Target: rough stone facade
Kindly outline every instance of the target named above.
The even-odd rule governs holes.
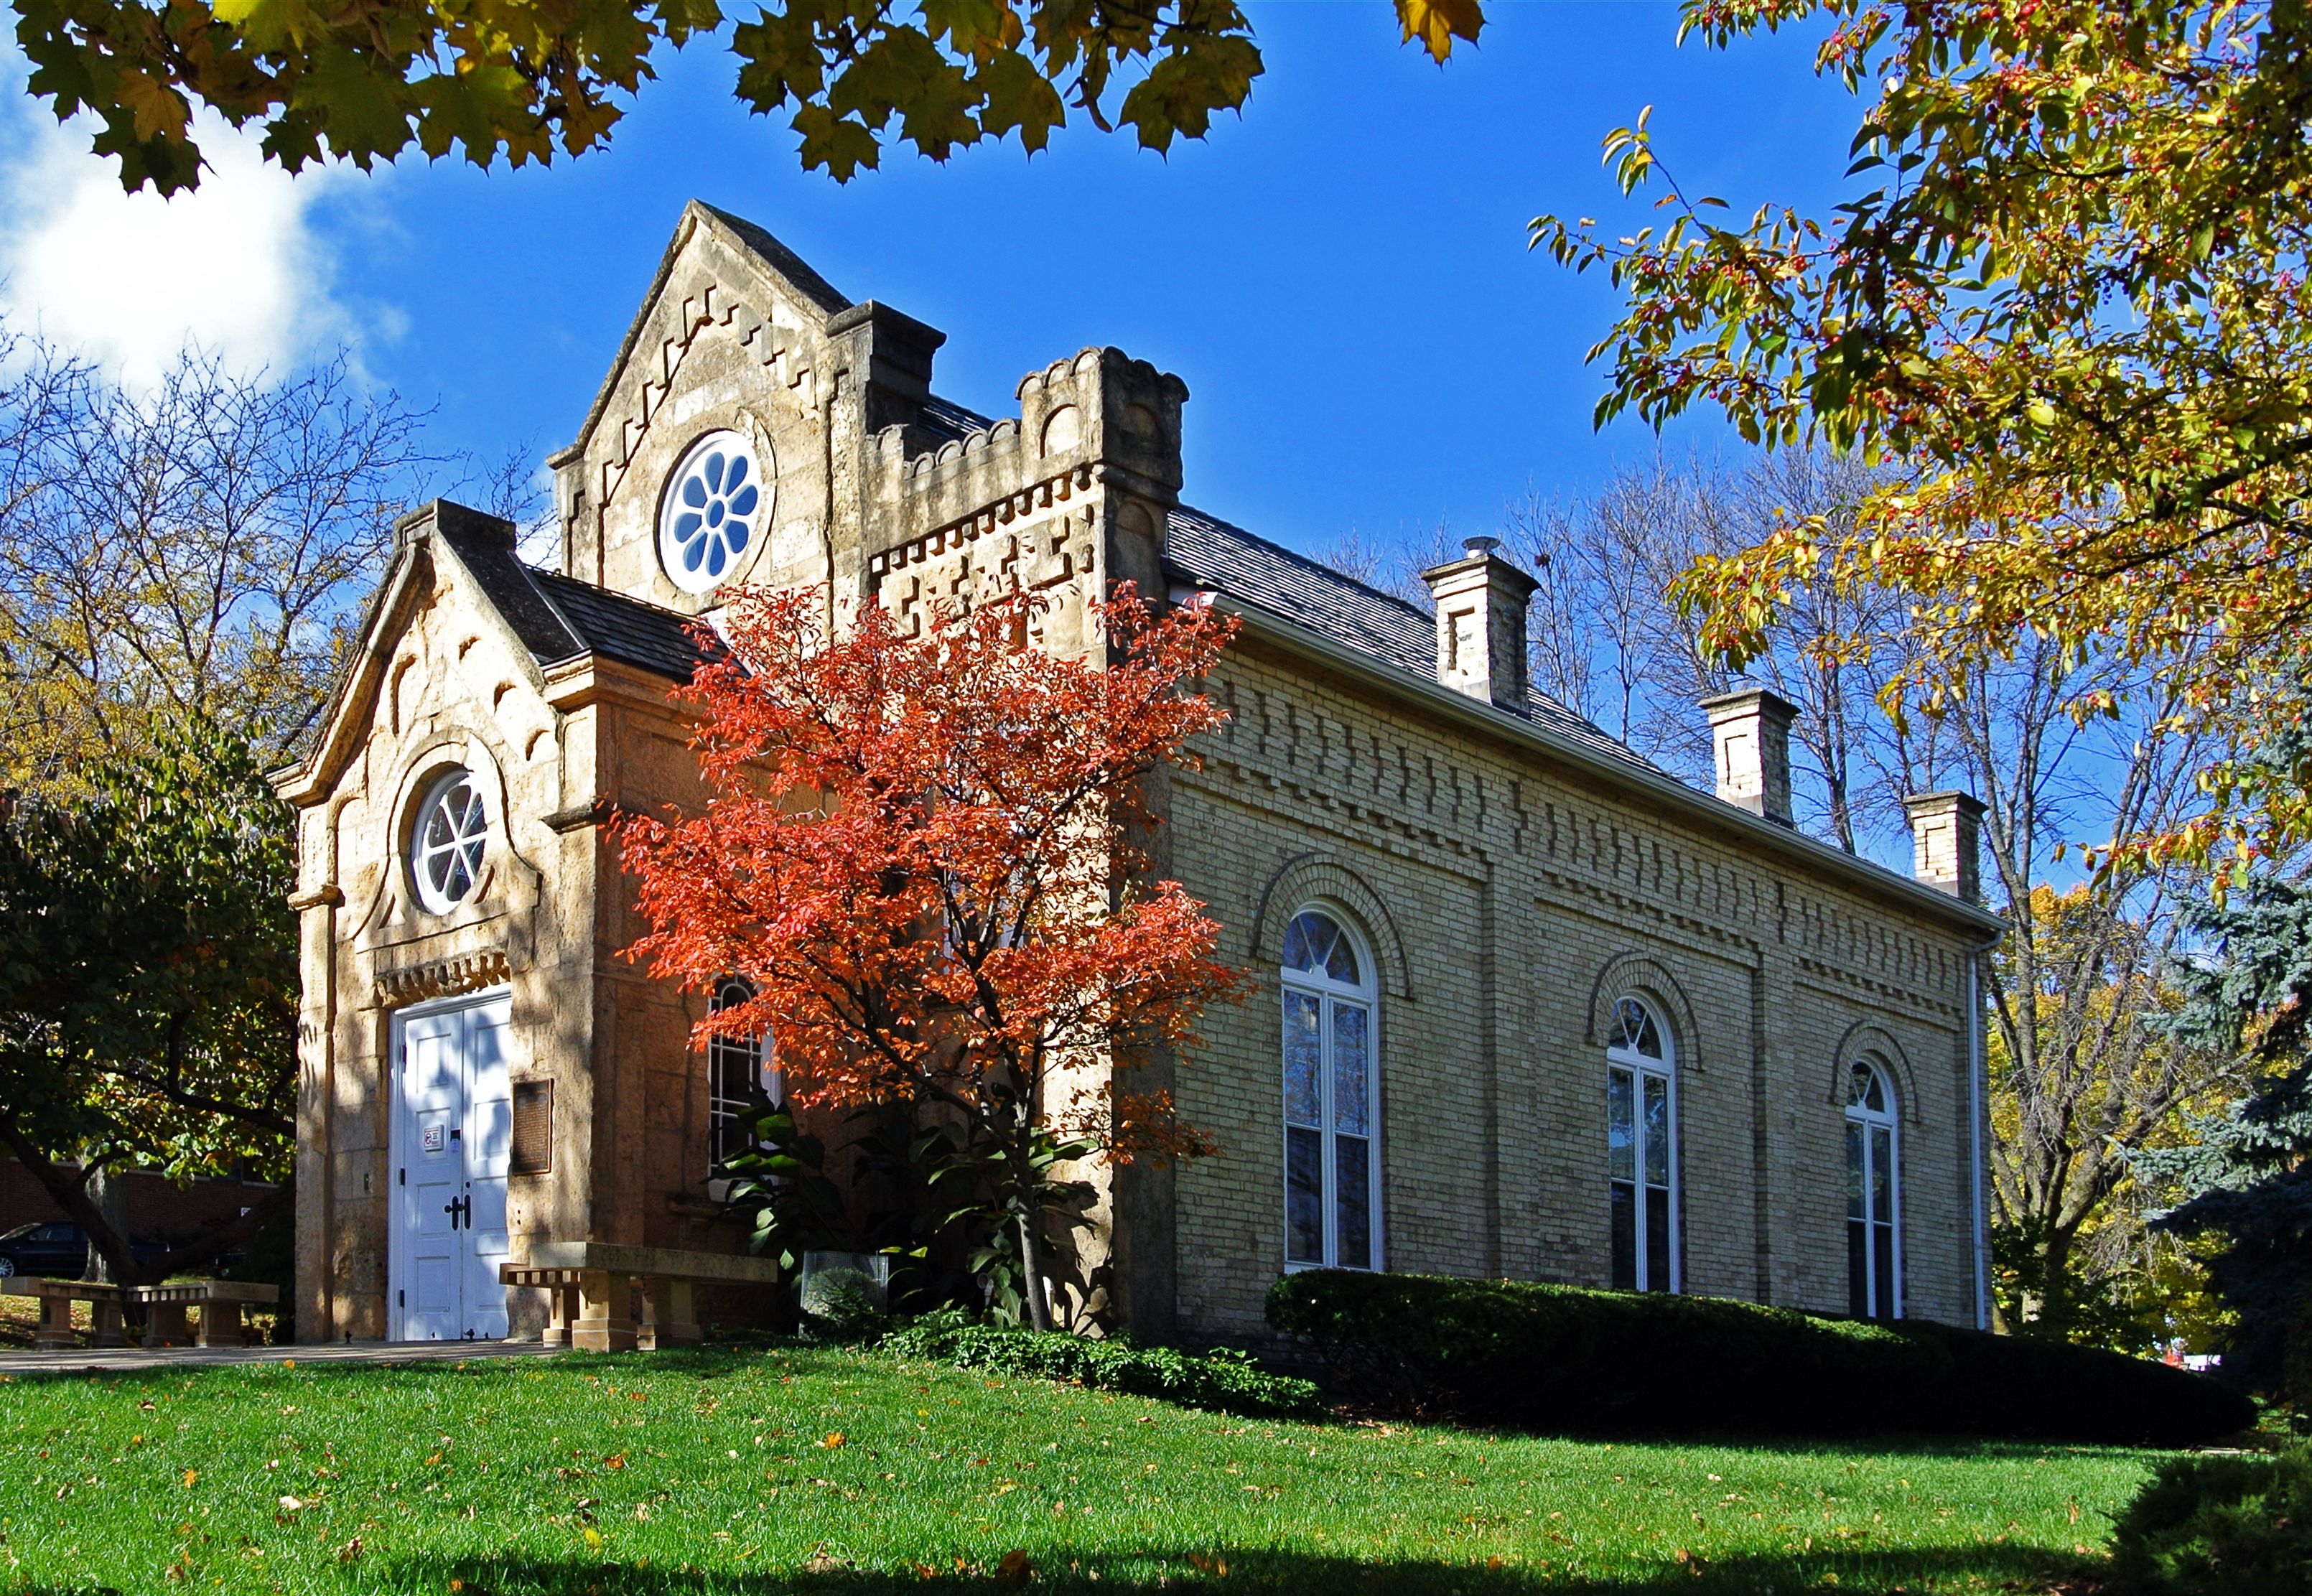
[[[1609,1273],[1604,1137],[1606,1017],[1619,996],[1641,996],[1672,1039],[1677,1083],[1677,1225],[1683,1289],[1840,1311],[1847,1298],[1843,1091],[1850,1065],[1869,1055],[1896,1077],[1903,1144],[1903,1291],[1909,1313],[1973,1323],[1982,1311],[1975,960],[1998,925],[1957,893],[1971,833],[1935,808],[1938,842],[1920,853],[1940,888],[1853,862],[1797,836],[1737,771],[1728,801],[1688,790],[1527,688],[1519,646],[1527,580],[1484,548],[1432,574],[1433,618],[1180,504],[1183,383],[1113,350],[1088,350],[1022,380],[1017,416],[991,421],[932,394],[936,331],[874,303],[853,304],[758,228],[692,204],[576,443],[556,456],[560,569],[524,566],[505,523],[442,504],[408,521],[322,733],[278,786],[301,812],[303,973],[298,1325],[316,1340],[395,1332],[397,1015],[469,992],[511,995],[504,1071],[551,1128],[545,1161],[505,1179],[504,1248],[581,1240],[718,1251],[739,1245],[708,1199],[706,1070],[686,1039],[701,1007],[618,957],[641,929],[600,822],[603,806],[696,802],[700,789],[670,691],[696,657],[685,626],[716,602],[671,579],[660,537],[673,478],[697,438],[728,428],[758,460],[766,499],[723,582],[824,585],[837,597],[872,595],[903,617],[1023,584],[1051,595],[1041,645],[1081,649],[1084,601],[1127,578],[1150,593],[1204,593],[1247,621],[1213,686],[1234,714],[1197,768],[1167,779],[1160,864],[1211,905],[1256,992],[1208,1019],[1205,1046],[1174,1071],[1182,1105],[1224,1152],[1181,1170],[1127,1169],[1104,1194],[1114,1314],[1145,1336],[1257,1337],[1262,1293],[1285,1265],[1278,1019],[1280,938],[1297,910],[1319,904],[1349,926],[1376,969],[1380,1259],[1388,1268],[1605,1284]],[[429,783],[461,767],[485,797],[490,822],[469,895],[438,915],[413,890],[410,836]],[[543,1305],[513,1293],[511,1329],[535,1330]]]

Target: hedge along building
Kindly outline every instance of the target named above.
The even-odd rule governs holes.
[[[1246,627],[1211,683],[1233,719],[1160,789],[1159,867],[1210,906],[1255,995],[1208,1015],[1203,1048],[1169,1068],[1186,1115],[1217,1136],[1220,1157],[1101,1175],[1090,1307],[1148,1337],[1257,1336],[1264,1290],[1283,1269],[1318,1265],[1559,1280],[1974,1323],[1984,1316],[1979,964],[2000,925],[1975,904],[1975,804],[1955,793],[1914,799],[1915,880],[1803,838],[1790,825],[1789,706],[1756,690],[1712,701],[1719,791],[1691,791],[1528,686],[1525,576],[1482,540],[1429,576],[1432,607],[1391,599],[1180,502],[1182,381],[1111,349],[1088,350],[1023,380],[1018,416],[993,422],[932,393],[937,331],[881,305],[850,303],[766,232],[694,202],[574,444],[554,457],[562,546],[555,570],[523,564],[509,524],[443,503],[407,519],[320,733],[277,786],[300,812],[303,980],[297,1322],[309,1338],[425,1338],[535,1329],[545,1306],[495,1272],[547,1241],[735,1251],[710,1175],[765,1055],[687,1045],[704,1005],[618,957],[642,929],[601,822],[606,805],[696,804],[702,793],[670,690],[696,663],[687,627],[731,583],[814,584],[910,616],[1023,585],[1048,597],[1039,645],[1083,648],[1085,602],[1118,582],[1238,612]]]

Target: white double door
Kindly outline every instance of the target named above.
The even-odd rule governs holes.
[[[389,1257],[389,1319],[391,1339],[410,1341],[499,1338],[507,1334],[506,1289],[498,1280],[498,1266],[508,1259],[507,1181],[512,1126],[509,1076],[510,996],[503,991],[412,1007],[395,1015],[392,1039],[396,1082],[392,1144],[392,1227]]]

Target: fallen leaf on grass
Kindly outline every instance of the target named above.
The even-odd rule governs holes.
[[[357,1535],[351,1539],[338,1550],[337,1560],[342,1564],[351,1564],[358,1560],[363,1554],[363,1545],[362,1538]]]
[[[1015,1548],[1006,1551],[995,1568],[996,1577],[1010,1584],[1021,1585],[1026,1583],[1033,1574],[1033,1565],[1028,1553],[1022,1548]]]

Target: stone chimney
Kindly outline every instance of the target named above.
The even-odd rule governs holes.
[[[1701,706],[1708,716],[1712,732],[1717,797],[1782,826],[1793,826],[1789,732],[1797,711],[1795,705],[1764,688],[1749,688],[1702,700]]]
[[[1529,708],[1527,627],[1528,603],[1537,580],[1498,555],[1499,539],[1480,537],[1465,539],[1465,557],[1422,573],[1435,603],[1438,680],[1457,691],[1521,714]]]
[[[1905,801],[1914,837],[1914,874],[1919,881],[1969,903],[1981,903],[1980,832],[1984,806],[1971,794],[1958,790],[1909,795]]]

